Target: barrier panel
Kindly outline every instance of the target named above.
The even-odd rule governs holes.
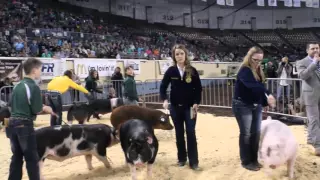
[[[301,79],[290,79],[268,78],[266,84],[267,88],[277,101],[277,106],[267,112],[275,115],[305,119],[305,111],[300,101],[301,89]],[[226,108],[232,108],[232,99],[234,94],[235,78],[207,78],[205,79],[201,79],[202,86],[203,88],[201,106],[207,107]],[[138,96],[144,100],[148,104],[162,104],[159,93],[160,91],[161,80],[150,79],[143,82],[141,81],[136,81]],[[123,98],[123,81],[110,81],[107,81],[99,87],[103,93],[94,93],[98,99],[105,99],[114,96]],[[75,90],[70,90],[65,93],[62,96],[63,105],[69,105],[75,102],[87,102],[87,99],[84,94]],[[12,92],[13,86],[5,86],[1,88],[0,87],[1,101],[8,102]],[[170,84],[167,90],[167,94],[170,100]]]

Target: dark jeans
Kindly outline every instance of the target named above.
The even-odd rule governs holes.
[[[25,158],[28,175],[30,180],[40,180],[39,165],[38,166],[39,158],[37,148],[36,138],[34,129],[33,125],[33,121],[25,120],[19,120],[13,118],[9,120],[9,124],[6,130],[6,134],[10,141],[12,154],[8,180],[22,180],[23,157]]]
[[[187,160],[187,153],[188,151],[188,157],[190,166],[196,164],[197,166],[199,162],[198,159],[198,152],[196,136],[195,130],[196,122],[196,118],[191,120],[190,115],[190,107],[188,106],[175,106],[171,105],[170,108],[170,114],[172,118],[175,127],[176,139],[176,144],[178,152],[178,161],[181,162],[186,162]],[[187,143],[187,150],[186,152],[186,148],[184,134],[185,129],[184,128],[184,123],[186,127]]]
[[[113,84],[113,86],[116,92],[116,96],[119,98],[122,98],[122,81],[114,81]]]
[[[260,133],[262,117],[262,106],[260,105],[250,105],[246,104],[240,100],[233,99],[232,104],[232,109],[234,115],[235,115],[240,131],[239,142],[240,154],[240,158],[243,165],[246,165],[250,163],[254,163],[257,162],[260,137]]]
[[[48,105],[52,108],[53,112],[57,114],[60,117],[58,118],[55,116],[51,115],[50,125],[53,126],[57,125],[61,125],[62,123],[62,111],[63,109],[61,95],[59,92],[52,92],[48,91],[46,94],[46,95],[48,99]]]
[[[90,104],[93,100],[97,99],[97,93],[95,92],[90,92],[91,95],[90,96],[86,94],[85,95],[85,96]],[[95,112],[94,111],[93,117],[99,119],[100,119],[99,116],[99,114]]]
[[[78,90],[70,89],[72,90],[69,90],[71,96],[71,100],[72,102],[79,101],[80,101],[80,94]]]

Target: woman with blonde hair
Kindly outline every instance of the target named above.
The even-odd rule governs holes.
[[[188,58],[188,52],[184,45],[175,45],[172,50],[173,66],[169,67],[165,73],[160,86],[160,98],[164,101],[163,105],[164,109],[168,109],[168,104],[167,89],[169,84],[171,84],[170,101],[170,114],[173,121],[175,127],[176,137],[176,142],[178,153],[178,166],[185,166],[188,156],[190,169],[199,170],[198,163],[198,153],[196,136],[195,132],[196,120],[196,113],[201,100],[202,85],[201,84],[200,77],[197,71],[191,64]],[[184,127],[184,123],[186,127],[187,141],[187,151],[184,135],[185,130]]]
[[[242,166],[247,169],[252,171],[256,171],[260,170],[261,166],[258,162],[258,152],[260,136],[260,132],[262,117],[262,108],[268,106],[275,107],[275,99],[264,86],[265,78],[263,71],[260,64],[263,58],[263,51],[258,47],[252,47],[247,53],[241,65],[237,74],[237,79],[235,84],[235,88],[234,97],[232,103],[232,111],[236,118],[240,131],[239,141],[240,157]]]

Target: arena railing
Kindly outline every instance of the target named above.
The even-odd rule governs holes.
[[[274,115],[283,117],[303,119],[306,119],[305,115],[305,111],[300,101],[301,89],[301,79],[290,79],[268,78],[266,84],[267,88],[277,100],[277,105],[274,109],[268,108],[270,109],[266,112]],[[201,79],[202,86],[203,88],[201,105],[202,107],[225,108],[232,108],[232,100],[234,93],[235,78],[227,78],[223,77],[221,78],[205,78]],[[157,79],[149,79],[144,81],[136,81],[138,96],[143,99],[146,104],[162,105],[159,93],[160,89],[161,80]],[[123,88],[122,81],[116,81],[106,80],[100,87],[104,94],[95,93],[97,98],[108,98],[110,94],[115,93],[117,97],[123,97]],[[75,102],[87,102],[87,100],[83,93],[74,90],[70,90],[62,95],[63,105],[68,106]],[[0,87],[1,101],[8,102],[12,91],[13,86],[5,86],[1,88]],[[170,85],[167,91],[169,98],[170,94]],[[284,87],[284,83],[288,83],[288,86]]]

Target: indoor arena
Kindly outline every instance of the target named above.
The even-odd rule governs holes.
[[[45,180],[97,180],[101,179],[128,180],[152,179],[157,180],[267,180],[276,179],[315,180],[320,178],[320,31],[320,18],[319,0],[78,0],[0,0],[0,180]]]

